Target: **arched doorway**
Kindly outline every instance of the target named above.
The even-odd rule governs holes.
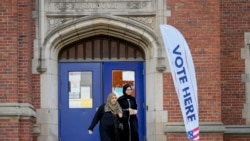
[[[144,105],[142,106],[147,107],[146,122],[147,129],[146,136],[147,140],[154,140],[158,138],[162,139],[165,137],[164,133],[160,134],[156,134],[155,129],[161,128],[163,130],[167,112],[163,110],[163,97],[162,84],[162,74],[156,70],[158,70],[158,66],[161,67],[161,46],[155,33],[151,30],[143,25],[128,19],[114,16],[102,15],[90,15],[62,25],[47,34],[40,49],[39,62],[37,68],[41,74],[41,108],[37,110],[37,124],[39,124],[41,129],[41,133],[38,137],[38,141],[54,141],[59,140],[59,130],[58,111],[61,107],[58,103],[59,90],[58,86],[59,74],[58,60],[59,52],[66,46],[72,43],[79,41],[79,39],[83,39],[97,35],[107,35],[121,39],[123,39],[141,47],[145,55],[145,64],[143,73],[145,77],[145,88],[146,86],[145,95],[146,99]],[[160,117],[162,118],[155,118]]]
[[[59,60],[59,97],[58,101],[60,106],[59,113],[59,138],[64,141],[82,141],[83,139],[97,141],[99,140],[99,129],[96,127],[93,135],[88,135],[86,132],[90,124],[96,110],[100,105],[106,102],[107,96],[112,91],[116,93],[118,97],[122,95],[122,88],[124,84],[131,84],[134,88],[134,95],[136,98],[138,106],[138,116],[140,140],[144,141],[146,132],[145,126],[146,110],[144,105],[145,101],[144,86],[144,52],[139,46],[125,40],[105,35],[97,35],[86,38],[80,40],[65,46],[59,53],[58,62]]]

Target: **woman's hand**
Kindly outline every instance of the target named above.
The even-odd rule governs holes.
[[[88,130],[88,133],[91,134],[94,132],[92,130]]]
[[[121,118],[122,118],[122,113],[118,113],[118,117]]]
[[[134,115],[137,114],[137,110],[136,110],[129,108],[128,109],[130,115]]]

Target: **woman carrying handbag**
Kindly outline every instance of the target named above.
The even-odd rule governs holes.
[[[127,84],[123,86],[123,96],[122,96],[118,98],[118,102],[120,105],[122,109],[123,113],[123,119],[122,121],[124,128],[123,132],[121,134],[121,140],[119,141],[139,141],[138,127],[137,110],[137,103],[135,97],[131,95],[133,90],[131,86],[132,85]]]

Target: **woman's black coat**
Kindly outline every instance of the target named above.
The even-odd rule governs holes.
[[[121,135],[121,140],[119,141],[139,141],[138,127],[138,123],[137,116],[135,115],[129,115],[129,112],[127,110],[129,107],[133,109],[137,109],[137,104],[136,99],[132,96],[131,96],[124,94],[124,95],[118,98],[118,102],[120,105],[123,111],[123,123],[124,129]]]
[[[92,131],[93,131],[93,129],[98,122],[100,122],[99,127],[99,129],[101,141],[120,141],[119,138],[119,136],[117,124],[114,123],[117,122],[118,118],[118,116],[116,115],[114,115],[110,112],[105,112],[104,109],[105,103],[98,108],[98,109],[88,129]]]

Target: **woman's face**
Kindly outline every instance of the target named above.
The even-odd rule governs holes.
[[[129,95],[133,94],[132,93],[132,88],[130,87],[129,86],[126,90],[126,94]]]
[[[111,99],[111,104],[116,104],[117,100],[117,96],[112,96]]]

